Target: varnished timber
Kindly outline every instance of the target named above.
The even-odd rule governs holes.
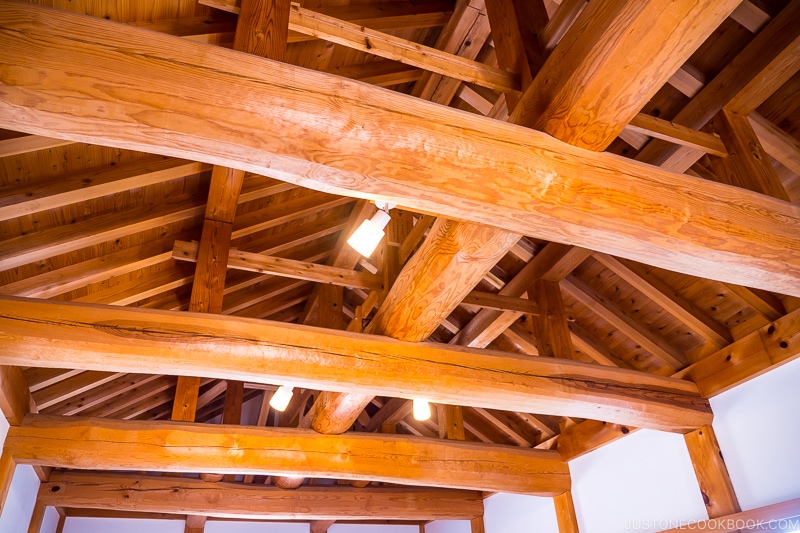
[[[156,470],[172,472],[199,472],[264,475],[283,474],[356,480],[364,479],[403,484],[547,495],[559,494],[570,487],[569,469],[556,452],[490,445],[377,434],[320,435],[312,430],[277,428],[261,428],[151,421],[120,421],[74,417],[49,417],[42,415],[28,415],[22,425],[10,430],[5,443],[17,463],[55,465],[67,468],[113,470]]]
[[[694,429],[710,422],[711,416],[707,402],[699,398],[693,384],[680,380],[573,361],[536,358],[431,344],[408,343],[380,337],[247,319],[191,313],[5,298],[0,299],[0,326],[5,334],[0,340],[0,364],[188,375],[269,383],[288,383],[312,389],[396,397],[424,397],[439,403],[597,419],[643,427],[677,430]]]
[[[792,0],[782,11],[759,32],[751,42],[672,119],[674,123],[693,128],[701,128],[711,120],[723,107],[745,116],[753,111],[800,68],[800,26],[796,25],[800,13],[800,1]],[[636,159],[661,166],[670,170],[682,172],[692,166],[702,154],[687,147],[677,147],[655,139],[636,155]]]
[[[791,136],[755,111],[747,116],[761,144],[769,155],[776,159],[784,166],[796,174],[800,176],[800,141]]]
[[[784,502],[737,513],[696,523],[686,527],[667,530],[662,533],[674,533],[682,531],[698,530],[713,533],[732,533],[739,532],[744,527],[749,529],[750,525],[763,528],[767,527],[766,531],[773,530],[781,525],[782,520],[800,517],[800,498]],[[787,525],[791,527],[792,523],[788,523]]]
[[[0,189],[0,220],[6,220],[99,197],[172,180],[209,170],[210,166],[181,160],[153,157],[122,166],[114,166],[88,172],[83,171],[60,177],[44,183],[28,184]]]
[[[5,508],[5,504],[8,496],[15,471],[16,464],[10,452],[10,451],[3,449],[0,453],[0,513]]]
[[[334,285],[363,288],[370,290],[381,290],[384,286],[379,276],[363,271],[358,271],[283,258],[234,250],[230,250],[228,254],[227,267],[232,269],[286,277]],[[176,241],[174,245],[173,254],[174,259],[194,262],[198,262],[198,243],[194,242]]]
[[[41,527],[43,522],[44,516],[46,510],[46,506],[41,502],[37,500],[33,508],[32,515],[29,522],[27,532],[30,533],[40,533]]]
[[[632,131],[692,148],[720,157],[726,157],[728,153],[725,145],[721,139],[717,136],[685,127],[647,114],[638,113],[625,128]]]
[[[49,149],[72,144],[72,141],[43,137],[35,135],[28,135],[11,139],[7,139],[0,141],[0,157],[7,157],[36,151]]]
[[[685,440],[706,508],[709,518],[716,518],[741,512],[741,509],[714,431],[710,425],[704,427],[684,435]]]
[[[289,28],[327,41],[413,66],[496,90],[507,92],[519,92],[519,81],[515,75],[507,71],[480,63],[457,55],[451,54],[388,34],[369,29],[364,26],[341,20],[303,8],[297,3],[292,3]]]
[[[19,424],[27,413],[35,406],[25,378],[20,368],[16,366],[12,366],[0,365],[0,409],[10,425],[15,425]]]
[[[58,505],[70,508],[139,511],[174,514],[203,513],[212,517],[246,519],[289,519],[320,520],[333,519],[462,520],[483,514],[482,495],[478,492],[438,489],[389,488],[359,490],[348,487],[327,487],[311,486],[289,492],[270,487],[223,483],[211,486],[195,479],[170,479],[82,473],[57,473],[52,476],[50,482],[42,485],[39,492],[40,499],[48,505]]]
[[[593,154],[565,145],[535,132],[446,109],[367,86],[273,62],[83,16],[5,1],[1,13],[3,61],[12,65],[1,89],[0,127],[175,155],[211,163],[224,164],[335,192],[370,197],[391,197],[399,204],[573,244],[686,273],[798,295],[798,208],[787,203],[721,185],[645,167],[605,154]],[[125,79],[125,98],[109,99],[90,87],[114,85],[114,79]],[[62,98],[47,90],[51,82],[60,94],[90,94],[67,116]],[[339,121],[322,119],[342,113],[359,117],[359,135],[353,136]],[[208,105],[170,97],[194,91],[216,104]],[[107,125],[137,122],[137,130],[92,127],[99,118]],[[64,54],[69,54],[72,75],[67,81],[60,75]],[[29,68],[38,73],[35,87],[17,74]],[[416,143],[397,144],[397,139],[426,139],[424,153]],[[107,67],[102,73],[93,68],[100,56]],[[184,116],[193,116],[191,133],[186,132]],[[491,154],[491,159],[472,160],[470,154]],[[77,46],[71,35],[91,36]],[[326,92],[337,91],[335,110]],[[234,122],[222,126],[216,120],[221,115]],[[515,161],[514,165],[494,165],[489,161]],[[412,160],[418,162],[411,172],[402,172]],[[303,130],[303,135],[288,134],[294,126]],[[138,53],[118,53],[118,45]],[[180,80],[180,86],[168,87],[170,79]],[[225,97],[236,87],[236,100]],[[282,79],[280,88],[266,80]],[[254,102],[271,102],[260,109]],[[603,189],[603,196],[586,192]]]
[[[427,339],[465,296],[519,239],[519,235],[477,225],[438,218],[421,246],[405,266],[365,331],[366,333],[381,334],[406,341],[417,342]],[[312,428],[322,432],[341,432],[350,427],[372,397],[361,392],[345,395],[323,392],[317,400]]]
[[[573,145],[596,150],[604,150],[640,110],[641,104],[652,97],[712,32],[739,4],[739,0],[722,0],[707,2],[656,0],[613,0],[601,2],[590,2],[552,53],[511,115],[511,121],[517,123],[525,122]],[[619,73],[635,70],[637,83]]]
[[[578,523],[571,490],[555,497],[554,501],[559,533],[579,533]]]

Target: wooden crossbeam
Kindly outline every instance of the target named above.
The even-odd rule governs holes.
[[[674,430],[694,429],[710,422],[711,416],[707,402],[700,399],[692,382],[591,364],[511,355],[431,344],[407,343],[369,335],[327,331],[301,326],[201,314],[5,298],[0,299],[0,324],[5,334],[0,340],[0,364],[79,368],[102,371],[188,375],[269,383],[289,383],[313,389],[407,398],[424,397],[439,403],[597,419],[643,427]],[[406,372],[410,364],[416,372]],[[60,350],[50,349],[56,342]]]
[[[800,520],[800,498],[770,505],[696,523],[685,527],[667,530],[662,533],[677,533],[683,531],[704,531],[712,533],[734,533],[746,529],[752,529],[756,531],[775,531],[779,527],[789,527],[789,530],[781,529],[785,531],[795,529]]]
[[[545,495],[559,494],[570,487],[569,470],[557,452],[379,434],[320,435],[312,430],[198,424],[177,422],[133,421],[28,415],[21,425],[10,430],[5,445],[17,463],[51,465],[67,468],[111,470],[149,470],[171,472],[270,475],[298,475],[339,479],[366,479],[394,483]]]
[[[355,287],[371,290],[381,290],[383,286],[382,279],[378,276],[365,271],[359,271],[271,256],[234,250],[229,250],[227,266],[232,269],[280,276],[342,286]],[[173,251],[173,258],[179,260],[197,262],[199,244],[195,242],[175,241]]]
[[[339,193],[397,200],[398,204],[582,246],[677,271],[797,295],[800,264],[797,226],[800,208],[723,185],[653,169],[606,154],[594,154],[568,146],[533,131],[499,123],[303,69],[179,39],[69,13],[10,3],[3,3],[2,60],[13,69],[34,69],[40,82],[28,86],[29,77],[9,77],[3,86],[0,126],[60,137],[172,154],[206,162],[224,164]],[[108,87],[123,78],[129,99],[105,100],[92,86]],[[360,118],[358,136],[342,123],[320,119],[345,113]],[[190,105],[191,99],[173,99],[173,95],[194,93],[215,105]],[[72,75],[66,82],[61,74],[64,54],[69,54]],[[106,124],[137,124],[137,129],[92,127],[99,120]],[[194,118],[190,134],[181,130],[186,112]],[[425,139],[424,148],[413,142],[398,144],[397,139]],[[91,38],[78,47],[72,37],[74,33]],[[80,100],[65,105],[66,94],[83,94]],[[341,96],[332,103],[326,90],[333,86]],[[249,98],[227,99],[233,87]],[[107,68],[101,72],[94,68],[100,56]],[[399,172],[415,160],[414,172]],[[221,115],[236,122],[220,126]],[[49,92],[50,82],[64,90]],[[211,81],[206,74],[209,68],[217,73]],[[121,53],[131,47],[142,52]],[[262,108],[251,103],[271,102]]]
[[[347,487],[331,487],[311,486],[289,492],[274,487],[221,483],[209,490],[209,484],[195,479],[168,479],[150,476],[129,476],[76,472],[62,473],[52,474],[50,481],[39,488],[39,499],[47,505],[79,509],[164,513],[180,515],[204,512],[208,517],[262,520],[367,520],[372,519],[395,520],[468,520],[483,513],[482,495],[478,492],[443,489],[396,488],[371,488],[364,490]]]
[[[72,141],[43,137],[35,135],[28,135],[0,141],[0,157],[6,157],[33,152],[33,151],[44,150],[68,145],[74,143]]]

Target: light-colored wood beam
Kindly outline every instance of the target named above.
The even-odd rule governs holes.
[[[22,424],[11,429],[5,442],[15,461],[21,464],[57,465],[66,468],[113,470],[158,470],[170,472],[271,475],[296,475],[342,479],[369,479],[391,483],[547,495],[559,494],[570,487],[569,471],[556,452],[378,434],[320,435],[312,430],[244,427],[153,421],[120,421],[74,417],[48,417],[44,415],[29,415]]]
[[[579,529],[571,490],[555,497],[554,500],[558,525],[559,533],[579,533]]]
[[[751,112],[748,118],[760,142],[768,154],[794,173],[800,176],[800,141],[791,136],[761,115],[756,112]]]
[[[21,369],[17,366],[0,365],[0,409],[10,425],[18,425],[27,413],[37,411],[25,378]]]
[[[774,199],[646,167],[606,154],[592,154],[557,142],[541,134],[462,113],[382,91],[317,73],[183,40],[140,30],[51,9],[3,4],[3,50],[16,50],[4,59],[14,69],[34,69],[40,81],[34,88],[22,76],[3,86],[0,126],[7,128],[183,156],[195,160],[228,165],[339,193],[396,199],[400,205],[489,224],[551,240],[559,240],[681,272],[798,295],[798,208]],[[90,88],[124,78],[129,100],[106,101]],[[82,94],[79,112],[63,113],[62,97],[44,90],[50,80],[62,89],[58,94]],[[340,123],[319,119],[343,113],[370,119],[359,122],[362,134],[352,137]],[[190,99],[165,106],[174,94],[196,91],[216,105],[189,105]],[[411,172],[396,172],[421,157],[419,144],[397,144],[397,139],[425,138],[425,161]],[[101,119],[105,124],[138,122],[135,134],[125,128],[80,128]],[[491,161],[516,161],[513,167],[472,161],[469,154],[492,154]],[[319,88],[333,84],[341,90],[334,109],[328,94],[321,96]],[[121,53],[126,39],[145,44],[140,54]],[[603,189],[603,210],[596,209],[597,195],[581,196],[579,191]],[[71,57],[68,87],[61,75],[64,53]],[[182,134],[183,113],[190,113],[196,126]],[[236,121],[224,127],[226,143],[220,143],[220,115]],[[70,35],[92,36],[79,50]],[[101,74],[94,69],[99,53],[108,69]],[[250,98],[227,99],[233,87]],[[164,86],[168,79],[180,80],[180,88]],[[742,206],[747,206],[748,217],[738,225]],[[252,101],[272,102],[261,111]],[[217,73],[212,83],[205,73],[210,68]],[[304,135],[288,135],[297,126]],[[177,59],[162,62],[156,58],[165,56]],[[716,4],[703,3],[703,9],[713,9]],[[279,87],[267,80],[283,79]],[[377,170],[392,167],[391,174]]]
[[[312,389],[396,397],[426,397],[432,402],[528,412],[565,416],[600,419],[642,427],[679,430],[695,429],[710,422],[709,405],[697,396],[695,385],[681,380],[580,362],[516,356],[426,343],[408,343],[380,337],[239,318],[190,313],[4,298],[0,300],[0,326],[6,334],[0,340],[0,364],[80,368],[102,371],[173,374],[270,383],[289,383]],[[410,364],[416,369],[412,374],[406,371]]]
[[[246,252],[234,249],[228,252],[227,268],[304,280],[320,283],[359,288],[370,290],[380,290],[384,287],[380,277],[365,271],[359,271],[278,257]],[[199,244],[195,242],[175,241],[173,252],[173,259],[193,262],[198,262],[198,254]]]
[[[673,2],[666,0],[615,0],[588,4],[550,56],[512,114],[511,122],[527,123],[573,145],[596,150],[604,150],[641,109],[641,105],[655,94],[740,2],[736,0],[726,0],[698,3],[690,1]],[[630,83],[630,77],[618,75],[624,71],[637,71],[637,83]],[[653,23],[660,20],[685,21],[681,24]],[[575,129],[574,124],[585,125]]]
[[[719,157],[726,157],[728,153],[725,145],[719,137],[711,134],[689,128],[643,113],[638,113],[625,128],[628,130],[667,141],[676,144],[689,147]]]
[[[350,48],[409,65],[488,88],[505,92],[519,92],[520,86],[517,76],[505,70],[483,64],[473,60],[367,28],[363,26],[321,14],[301,7],[296,3],[292,3],[289,25],[290,29]]]
[[[324,520],[337,519],[468,520],[483,512],[481,494],[477,492],[439,489],[396,488],[357,490],[347,487],[330,487],[310,486],[291,492],[264,486],[246,486],[224,483],[214,485],[211,491],[206,483],[193,479],[166,479],[155,477],[70,472],[54,474],[49,482],[40,487],[40,498],[48,505],[60,505],[73,509],[88,509],[150,512],[176,514],[207,513],[209,517],[244,519]]]
[[[707,511],[710,518],[716,518],[738,513],[741,509],[714,431],[710,425],[684,435],[685,440]]]
[[[0,157],[6,157],[29,153],[34,151],[43,150],[74,144],[72,141],[50,138],[34,135],[28,135],[0,141]]]

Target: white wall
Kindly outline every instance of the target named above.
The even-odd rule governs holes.
[[[570,462],[575,507],[581,533],[604,533],[630,531],[634,525],[637,531],[658,531],[671,528],[664,527],[661,521],[680,520],[702,520],[708,518],[687,449],[682,435],[653,431],[641,430]]]
[[[484,499],[484,522],[487,533],[558,533],[558,527],[553,499],[540,497],[499,493]]]
[[[471,526],[470,521],[460,520],[440,520],[429,523],[425,527],[425,533],[471,533]]]
[[[185,524],[184,520],[161,520],[139,519],[119,519],[97,518],[68,517],[65,522],[64,533],[104,533],[108,532],[119,533],[183,533]]]
[[[796,360],[711,399],[711,403],[715,416],[713,425],[736,492],[743,509],[751,509],[800,497],[800,400],[800,360]]]

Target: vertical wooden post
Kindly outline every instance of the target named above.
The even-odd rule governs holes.
[[[539,356],[573,359],[575,355],[567,320],[567,314],[564,307],[559,284],[553,281],[546,281],[539,279],[528,292],[530,300],[538,303],[539,315],[531,316],[532,332],[536,339]]]
[[[0,514],[4,509],[4,505],[9,492],[15,470],[16,465],[9,451],[4,448],[0,457]]]
[[[463,418],[463,410],[461,406],[445,405],[438,405],[439,432],[440,438],[445,438],[451,440],[465,440],[465,432]]]
[[[564,493],[554,498],[555,507],[557,520],[559,528],[559,533],[578,533],[579,531],[571,490]]]
[[[685,435],[685,440],[705,503],[709,518],[716,518],[733,514],[741,511],[740,507],[712,426],[705,426]]]
[[[46,507],[44,504],[37,500],[37,501],[34,507],[30,522],[29,521],[28,533],[39,533],[41,529],[42,524]]]
[[[474,518],[470,521],[471,529],[471,533],[485,533],[484,516]]]
[[[55,507],[59,515],[59,519],[54,533],[63,533],[67,516],[66,509],[59,507]]]

